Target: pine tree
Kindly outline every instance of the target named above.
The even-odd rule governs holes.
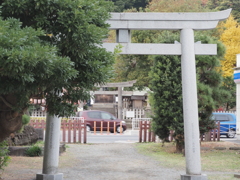
[[[152,90],[151,99],[151,106],[153,110],[153,130],[161,139],[165,140],[169,135],[170,130],[174,130],[174,135],[176,142],[176,152],[182,152],[184,141],[183,118],[182,92],[181,77],[181,61],[180,56],[156,56],[154,60],[154,64],[150,73],[150,89]],[[221,74],[216,67],[220,65],[219,58],[223,56],[224,52],[224,46],[218,41],[202,33],[196,33],[195,40],[204,43],[210,43],[217,44],[219,52],[217,56],[196,56],[197,76],[198,102],[199,112],[199,117],[200,133],[202,134],[215,127],[214,122],[210,119],[213,111],[219,103],[220,105],[224,99],[229,98],[229,93],[224,90],[221,86],[222,80]],[[173,33],[167,36],[164,32],[158,40],[162,43],[173,43],[174,41],[179,39],[179,33]]]

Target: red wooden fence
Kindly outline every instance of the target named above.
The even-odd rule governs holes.
[[[62,120],[61,122],[62,138],[62,142],[66,142],[71,143],[71,142],[76,143],[76,142],[81,143],[85,143],[87,142],[87,138],[86,125],[85,121],[83,121],[79,119],[80,120]],[[44,120],[31,120],[29,124],[35,128],[40,128],[45,129],[46,127],[46,121]]]
[[[155,142],[155,135],[151,130],[151,122],[149,121],[140,121],[139,124],[140,122],[139,129],[139,140],[140,144],[142,142]]]
[[[139,129],[139,142],[155,142],[155,135],[151,130],[151,121],[140,121]],[[200,140],[203,141],[220,141],[220,122],[217,122],[216,124],[216,128],[211,130],[208,132],[200,136]],[[170,131],[170,134],[168,139],[170,142],[174,140],[173,135],[174,131]]]
[[[220,124],[219,120],[216,124],[216,128],[211,130],[208,130],[210,131],[206,133],[202,135],[201,135],[200,139],[202,140],[200,141],[220,141]]]

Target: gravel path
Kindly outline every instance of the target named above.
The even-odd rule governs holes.
[[[135,144],[126,144],[122,143],[116,144],[91,144],[87,145],[73,144],[67,145],[71,148],[67,148],[67,153],[65,153],[61,156],[60,161],[59,172],[64,174],[64,180],[121,180],[119,179],[126,180],[180,180],[180,174],[184,174],[184,171],[179,171],[175,169],[170,169],[162,167],[160,162],[158,162],[151,158],[138,153],[136,147],[135,149]]]

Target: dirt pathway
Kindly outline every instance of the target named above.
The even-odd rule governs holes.
[[[180,174],[185,172],[182,170],[170,169],[161,167],[161,163],[138,153],[135,144],[128,144],[120,143],[118,144],[89,144],[85,145],[75,144],[69,144],[66,152],[60,156],[59,167],[59,172],[64,173],[64,180],[127,180],[180,180]],[[37,173],[40,173],[42,168],[42,157],[33,158],[31,157],[12,157],[12,161],[6,169],[3,175],[4,180],[34,180]]]

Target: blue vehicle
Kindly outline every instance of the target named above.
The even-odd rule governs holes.
[[[220,123],[220,135],[224,135],[229,138],[234,138],[236,133],[236,115],[232,113],[213,113],[212,115],[212,119],[217,122],[218,120]]]

